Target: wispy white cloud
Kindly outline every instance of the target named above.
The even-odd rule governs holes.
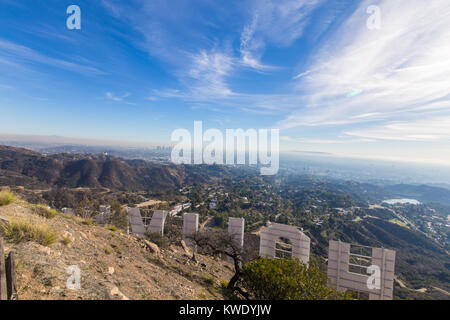
[[[227,44],[221,43],[216,39],[209,39],[200,31],[211,26],[212,21],[199,19],[198,13],[193,10],[191,2],[182,0],[176,2],[177,10],[168,5],[167,1],[156,0],[151,2],[141,1],[130,1],[126,3],[109,0],[103,0],[102,4],[112,15],[129,23],[140,35],[132,40],[136,46],[147,52],[150,56],[158,59],[164,63],[164,67],[178,79],[180,87],[153,92],[149,99],[154,100],[161,98],[175,98],[193,100],[213,98],[224,98],[233,94],[227,83],[227,79],[237,66],[232,50],[227,48]],[[206,1],[202,5],[209,6],[213,4]],[[214,8],[219,11],[220,7],[216,4]]]
[[[240,63],[244,66],[249,67],[256,70],[263,71],[268,70],[275,69],[275,67],[262,64],[261,59],[262,52],[265,46],[264,41],[261,39],[255,38],[254,35],[257,28],[258,22],[258,16],[256,13],[253,17],[252,22],[244,27],[244,29],[241,34],[240,43],[240,51],[241,59]]]
[[[130,92],[129,94],[128,92],[122,95],[118,96],[117,96],[111,92],[106,92],[105,96],[106,96],[107,99],[118,102],[121,102],[126,98],[130,96]]]
[[[371,142],[374,140],[367,138],[351,138],[347,137],[344,139],[323,139],[301,138],[294,138],[290,136],[281,136],[280,139],[282,141],[289,142],[293,142],[296,144],[300,143],[307,144],[332,144],[330,145],[339,144],[358,143],[363,142]]]
[[[50,57],[42,54],[28,47],[8,41],[0,39],[0,62],[7,64],[17,65],[21,67],[34,64],[41,64],[78,73],[90,75],[96,75],[105,74],[104,72],[94,67],[65,60]]]
[[[151,94],[147,99],[153,101],[163,98],[191,100],[197,101],[215,99],[223,99],[228,98],[234,95],[233,91],[228,87],[227,79],[235,68],[235,59],[222,50],[214,49],[209,51],[203,50],[194,54],[186,54],[186,66],[176,71],[177,75],[182,86],[181,89],[168,88],[161,90],[152,90]]]
[[[155,89],[151,91],[151,95],[146,98],[147,100],[152,101],[156,101],[160,99],[161,98],[183,98],[185,94],[181,91],[177,89],[173,89],[169,88],[170,89],[157,90]]]
[[[232,95],[233,93],[228,87],[226,83],[226,77],[229,76],[233,69],[233,58],[225,53],[215,50],[208,52],[203,50],[200,52],[192,56],[192,63],[187,73],[188,81],[191,82],[190,89],[194,95],[206,97],[212,96],[219,97],[226,97]]]
[[[351,130],[344,132],[348,135],[380,140],[414,141],[422,141],[426,142],[437,141],[450,141],[450,116],[442,117],[411,121],[396,121],[376,126],[372,126],[357,130]]]
[[[414,139],[424,140],[446,137],[445,128],[448,124],[447,119],[450,115],[450,42],[450,2],[443,0],[425,2],[420,0],[398,1],[382,0],[379,4],[381,11],[381,30],[370,30],[365,26],[369,16],[365,10],[373,1],[363,1],[361,5],[355,12],[336,32],[334,37],[323,45],[307,71],[297,77],[297,84],[303,105],[279,123],[282,127],[347,125],[366,122],[367,129],[347,130],[348,134],[371,138],[407,140]],[[368,123],[375,121],[379,123],[376,127],[367,127]]]
[[[324,1],[320,0],[298,0],[294,1],[290,0],[253,0],[251,6],[251,17],[250,22],[246,24],[241,34],[240,48],[241,60],[241,64],[259,71],[275,70],[278,67],[263,64],[261,61],[262,56],[267,43],[278,46],[288,46],[303,35],[304,29],[309,21],[310,13],[315,9]]]
[[[121,95],[117,95],[111,92],[106,92],[105,95],[105,97],[109,100],[123,104],[132,105],[132,106],[136,106],[137,104],[133,102],[127,101],[127,99],[131,94],[127,92]]]
[[[301,78],[311,73],[312,72],[311,70],[307,70],[307,71],[302,72],[293,77],[294,80],[297,79]]]
[[[253,21],[254,36],[260,36],[263,40],[279,46],[288,46],[303,35],[304,29],[309,21],[311,12],[324,2],[321,0],[270,0],[253,0],[253,14],[257,19]]]
[[[179,10],[174,11],[165,1],[157,0],[149,2],[134,0],[125,3],[114,0],[102,0],[102,4],[113,16],[130,24],[141,35],[133,39],[135,45],[149,53],[149,55],[165,62],[166,68],[178,78],[180,85],[177,94],[171,97],[190,100],[227,99],[237,100],[241,97],[247,101],[248,94],[234,92],[229,84],[233,76],[242,70],[259,72],[278,71],[280,67],[262,63],[266,45],[277,46],[289,46],[303,34],[303,30],[307,23],[309,14],[324,0],[284,0],[280,1],[270,0],[247,0],[234,4],[223,6],[213,1],[202,1],[200,6],[208,8],[209,18],[201,17],[192,10],[190,1],[180,0],[175,2]],[[219,29],[218,25],[231,23],[226,19],[245,19],[235,25],[243,25],[242,30],[237,30],[224,37],[210,37],[204,31],[206,27]],[[232,38],[239,35],[239,48],[233,48]],[[255,96],[253,100],[260,102],[260,97]],[[239,18],[235,17],[239,9]],[[152,94],[151,99],[157,99]],[[253,107],[258,108],[257,102]]]

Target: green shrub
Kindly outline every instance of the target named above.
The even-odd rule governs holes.
[[[108,245],[105,249],[105,253],[108,254],[108,255],[113,253],[115,251],[109,246]]]
[[[0,227],[3,235],[7,240],[12,241],[16,243],[27,241],[33,241],[45,246],[48,246],[55,242],[57,237],[54,231],[45,225],[39,225],[33,224],[25,220],[19,219],[13,219],[9,221],[9,223],[4,225]]]
[[[14,202],[15,202],[16,198],[11,192],[2,191],[4,192],[0,192],[0,206],[8,205]]]
[[[201,276],[205,283],[209,286],[213,286],[215,283],[215,279],[211,276],[205,275],[203,275]]]
[[[114,225],[105,225],[104,228],[111,231],[116,232],[118,230],[116,226]]]
[[[73,241],[68,237],[64,237],[61,242],[65,245],[67,246],[68,245]]]
[[[50,219],[51,219],[57,216],[58,214],[58,212],[54,209],[49,208],[45,205],[41,204],[36,204],[38,205],[32,205],[32,207],[31,208],[34,213],[39,215],[45,218]]]
[[[326,300],[349,299],[347,295],[342,294],[333,289],[328,286],[328,277],[314,266],[304,264],[297,258],[270,259],[266,258],[260,258],[244,265],[242,269],[242,273],[239,282],[239,286],[247,291],[252,298],[264,300]]]
[[[87,225],[93,225],[93,221],[90,219],[84,219],[82,222],[82,224]]]
[[[204,292],[200,292],[198,295],[198,299],[201,300],[205,300],[206,298],[206,294]]]

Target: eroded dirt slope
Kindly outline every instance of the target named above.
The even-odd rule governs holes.
[[[11,205],[0,207],[0,217],[11,221],[15,219],[25,220],[34,225],[44,224],[56,233],[57,237],[55,242],[47,247],[32,241],[16,243],[5,241],[5,251],[15,250],[16,256],[17,278],[19,299],[222,299],[221,280],[228,281],[232,275],[231,265],[224,261],[200,255],[197,256],[198,263],[192,262],[188,253],[179,245],[153,251],[143,241],[132,235],[117,231],[114,232],[98,226],[84,224],[82,220],[59,215],[52,219],[47,219],[32,212],[30,205],[23,201],[19,200]],[[81,290],[71,290],[66,287],[68,277],[67,268],[74,265],[78,266],[81,273]]]

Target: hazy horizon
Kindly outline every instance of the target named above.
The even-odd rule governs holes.
[[[423,163],[411,161],[394,161],[396,160],[344,156],[323,152],[313,152],[305,150],[280,151],[280,169],[292,167],[293,161],[299,173],[306,169],[305,173],[361,181],[383,181],[397,183],[442,184],[450,188],[450,166],[446,165],[430,163]],[[33,136],[0,134],[0,144],[4,144],[19,147],[29,148],[38,152],[47,148],[70,147],[76,146],[80,147],[93,148],[98,152],[125,149],[152,149],[158,147],[170,147],[174,145],[157,143],[149,144],[141,144],[130,142],[71,138],[54,136]],[[134,158],[130,154],[127,158]]]

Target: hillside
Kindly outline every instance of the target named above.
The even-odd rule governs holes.
[[[59,154],[46,156],[23,148],[0,146],[0,184],[14,186],[18,185],[37,188],[59,187],[68,187],[72,188],[81,187],[95,188],[100,187],[111,188],[119,190],[142,190],[168,188],[177,188],[186,177],[182,167],[157,165],[150,162],[139,160],[126,160],[119,158],[100,155],[81,155]]]
[[[47,219],[33,213],[28,203],[20,200],[15,203],[0,207],[0,224],[4,218],[10,221],[21,219],[33,225],[43,225],[56,234],[55,242],[47,247],[32,241],[26,241],[18,243],[6,242],[6,253],[13,249],[16,253],[17,277],[19,299],[175,299],[223,299],[220,282],[229,280],[232,275],[231,266],[226,262],[199,255],[197,257],[198,263],[190,262],[190,256],[177,244],[164,249],[160,248],[160,253],[152,252],[144,242],[136,237],[119,231],[114,232],[98,226],[88,225],[82,219],[59,215],[52,219]],[[75,264],[81,269],[81,290],[70,290],[66,288],[66,282],[69,276],[66,272],[67,268]]]
[[[247,235],[254,235],[268,221],[301,226],[311,239],[311,252],[322,259],[325,271],[329,240],[340,240],[364,245],[394,249],[397,253],[396,266],[397,283],[394,292],[395,298],[450,299],[450,262],[448,252],[448,232],[445,228],[449,207],[437,203],[391,208],[373,204],[408,191],[410,196],[422,200],[419,193],[426,190],[430,197],[436,187],[402,185],[394,186],[390,192],[384,187],[363,183],[281,172],[277,176],[261,177],[255,169],[242,167],[207,165],[184,166],[166,165],[140,160],[129,160],[101,155],[87,155],[59,154],[46,156],[24,149],[0,146],[0,186],[5,185],[30,203],[44,203],[54,208],[76,208],[78,213],[92,217],[98,213],[100,205],[111,204],[117,202],[125,206],[139,205],[147,214],[153,210],[162,209],[167,210],[181,202],[190,202],[200,216],[200,223],[211,227],[227,229],[228,217],[245,217]],[[252,252],[257,253],[259,244],[258,239],[252,239]],[[214,210],[208,207],[212,199],[218,204]],[[412,221],[411,226],[401,222],[402,217]],[[76,222],[75,228],[88,227]],[[99,234],[101,244],[105,242],[104,236]],[[123,239],[121,235],[110,239]],[[443,198],[445,193],[435,193]],[[52,223],[57,220],[46,221]]]
[[[236,169],[232,167],[200,165],[196,166],[155,163],[143,160],[132,160],[98,154],[69,154],[65,153],[48,155],[44,155],[27,149],[5,146],[0,146],[0,185],[9,186],[24,186],[28,188],[40,189],[60,187],[75,188],[107,188],[115,190],[132,191],[153,190],[157,191],[166,190],[175,190],[186,184],[213,182],[217,178],[229,177],[240,174],[251,169]]]

